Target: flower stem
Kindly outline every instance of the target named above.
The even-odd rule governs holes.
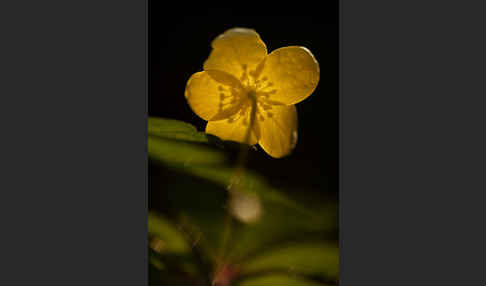
[[[257,107],[257,103],[256,98],[251,92],[249,96],[249,97],[251,101],[251,107],[250,118],[248,127],[246,131],[244,143],[241,147],[238,158],[236,162],[236,173],[243,172],[249,149],[247,145],[249,145],[252,131],[255,122]]]
[[[224,224],[224,228],[222,232],[221,242],[218,253],[218,264],[216,268],[217,269],[224,266],[226,262],[225,260],[226,252],[227,245],[231,235],[232,218],[231,213],[229,200],[235,193],[240,192],[242,187],[240,183],[245,171],[245,165],[248,155],[249,147],[253,125],[255,124],[257,105],[256,97],[250,93],[249,97],[251,101],[251,108],[249,124],[245,134],[244,144],[241,145],[239,153],[236,161],[234,174],[232,176],[229,184],[227,188],[229,194],[226,211],[226,216]]]

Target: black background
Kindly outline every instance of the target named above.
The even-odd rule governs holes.
[[[259,146],[257,151],[250,152],[248,167],[264,175],[275,186],[290,187],[295,190],[323,191],[334,196],[337,195],[338,143],[338,1],[323,1],[319,9],[287,7],[268,9],[257,7],[212,8],[202,7],[191,9],[176,6],[168,9],[162,5],[162,1],[149,1],[149,91],[148,106],[149,116],[165,117],[184,121],[195,125],[200,131],[204,130],[206,122],[191,111],[184,96],[186,82],[193,73],[200,71],[211,50],[211,41],[226,30],[235,27],[244,27],[256,29],[267,46],[268,52],[284,46],[297,45],[307,47],[314,55],[320,64],[320,82],[312,95],[296,105],[299,123],[299,135],[296,147],[290,156],[280,159],[272,159]]]

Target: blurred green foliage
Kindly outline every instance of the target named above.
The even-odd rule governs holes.
[[[337,240],[337,206],[335,201],[313,198],[311,203],[284,190],[277,189],[265,180],[264,174],[258,174],[248,169],[235,181],[234,155],[236,148],[248,148],[231,142],[224,142],[213,136],[200,132],[190,124],[172,119],[148,118],[148,151],[150,163],[160,168],[151,173],[162,176],[171,183],[150,182],[150,192],[158,192],[166,206],[163,210],[150,208],[148,219],[149,257],[149,271],[150,285],[217,285],[264,286],[268,285],[297,286],[338,285],[339,255]],[[228,186],[238,184],[242,196],[252,196],[261,207],[261,215],[253,221],[246,222],[237,216],[230,203],[234,195],[228,191]],[[242,212],[255,206],[243,203]]]

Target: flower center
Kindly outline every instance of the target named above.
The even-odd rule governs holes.
[[[271,95],[276,93],[278,91],[274,88],[274,84],[265,76],[261,77],[262,65],[261,65],[254,70],[248,70],[247,65],[242,65],[243,73],[239,79],[241,84],[240,88],[236,87],[227,87],[219,86],[218,89],[220,93],[220,102],[219,106],[220,112],[234,108],[238,108],[239,109],[234,115],[227,119],[229,123],[242,119],[242,124],[246,126],[255,120],[263,121],[267,118],[273,117],[272,108],[275,105],[281,105],[281,103],[274,101],[270,99]]]
[[[257,101],[257,92],[254,90],[252,89],[248,91],[247,94],[248,98],[252,101]]]
[[[240,79],[241,84],[242,84],[246,91],[249,101],[246,105],[245,109],[251,106],[251,102],[255,101],[256,115],[256,119],[260,121],[264,121],[266,117],[270,118],[274,115],[271,111],[273,105],[280,104],[270,99],[271,95],[276,93],[277,91],[274,87],[274,85],[266,76],[260,77],[262,68],[257,66],[257,69],[249,71],[246,65],[242,65],[243,73]]]

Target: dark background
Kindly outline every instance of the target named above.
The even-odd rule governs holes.
[[[293,45],[306,46],[314,55],[320,64],[320,81],[314,93],[302,102],[296,105],[299,123],[299,138],[295,149],[289,156],[281,159],[273,159],[261,149],[250,152],[248,167],[264,175],[273,185],[300,191],[305,190],[323,192],[337,197],[338,138],[338,1],[323,1],[319,9],[315,7],[267,9],[255,7],[221,8],[191,8],[174,6],[169,9],[162,5],[163,1],[149,1],[149,91],[148,106],[149,116],[165,117],[184,121],[194,125],[202,132],[207,123],[191,111],[184,96],[186,82],[192,74],[202,70],[202,66],[211,51],[211,41],[226,30],[235,27],[246,27],[255,29],[267,46],[269,53],[278,48]]]

